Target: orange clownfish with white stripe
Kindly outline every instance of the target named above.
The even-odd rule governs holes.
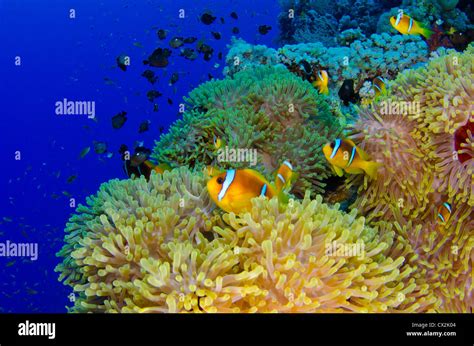
[[[319,71],[318,71],[316,75],[316,80],[311,84],[315,87],[318,88],[320,94],[329,94],[328,85],[329,79],[327,71],[323,70]]]
[[[343,140],[338,138],[334,141],[325,145],[323,148],[323,153],[333,169],[338,176],[342,176],[344,171],[351,174],[361,174],[365,173],[374,180],[376,177],[378,168],[381,164],[370,160],[369,162],[369,157],[364,151],[356,146],[354,142],[348,139]]]
[[[375,78],[374,79],[372,83],[374,92],[376,97],[381,96],[379,95],[384,95],[387,93],[386,86],[386,81],[383,77],[379,76]]]
[[[439,206],[438,211],[438,221],[442,224],[447,224],[451,216],[452,212],[452,208],[450,203],[446,202],[443,203],[443,204]]]
[[[420,35],[424,36],[428,40],[434,32],[422,26],[422,25],[412,18],[402,13],[398,14],[400,15],[390,17],[390,21],[391,25],[399,32],[405,35],[409,34]]]
[[[288,199],[286,192],[294,181],[297,175],[293,172],[293,168],[290,162],[285,161],[280,167],[276,173],[275,184],[270,183],[263,175],[256,171],[251,169],[231,169],[223,172],[212,169],[208,169],[208,173],[211,177],[207,184],[207,188],[210,196],[217,206],[227,212],[233,212],[236,214],[250,210],[252,206],[251,201],[253,197],[264,196],[270,199],[275,196],[279,198],[280,202],[286,203]]]

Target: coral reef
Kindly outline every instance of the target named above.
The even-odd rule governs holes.
[[[153,173],[148,183],[144,178],[132,180],[113,180],[102,185],[97,195],[88,198],[87,206],[80,206],[67,225],[64,248],[57,254],[65,260],[56,268],[65,284],[70,285],[78,296],[71,311],[76,312],[424,312],[437,310],[439,302],[424,279],[426,272],[416,265],[417,256],[409,244],[395,232],[391,224],[381,223],[373,227],[366,226],[363,218],[356,218],[356,211],[346,214],[321,202],[321,196],[312,201],[307,193],[302,201],[293,201],[281,207],[276,199],[268,200],[262,197],[254,199],[251,212],[240,215],[212,211],[203,175],[183,167],[160,175]],[[334,248],[335,243],[350,248],[352,252]],[[408,231],[402,226],[399,233]]]
[[[387,9],[387,5],[396,6],[400,4],[400,1],[392,1],[388,4],[383,1],[357,0],[353,1],[345,0],[330,1],[312,0],[307,1],[287,0],[280,0],[282,11],[279,16],[280,36],[280,40],[281,44],[312,43],[319,42],[328,47],[335,46],[341,41],[340,33],[346,30],[353,29],[357,29],[364,35],[369,36],[376,32],[378,17]]]
[[[249,163],[236,160],[218,160],[218,151],[214,145],[214,137],[220,138],[229,149],[257,151],[257,163],[256,168],[269,178],[284,159],[290,160],[300,176],[292,191],[299,196],[303,196],[306,188],[318,194],[324,192],[324,180],[332,174],[320,149],[324,144],[340,135],[342,126],[323,96],[319,94],[309,83],[290,73],[283,67],[256,66],[242,71],[223,80],[216,80],[205,83],[190,92],[186,100],[188,112],[170,128],[170,132],[162,136],[156,143],[152,157],[159,162],[165,162],[173,166],[186,166],[200,168],[209,165],[217,165],[223,168],[234,168],[249,167]]]
[[[460,10],[456,8],[458,1],[456,0],[426,0],[422,1],[416,0],[404,0],[401,7],[405,12],[425,25],[429,27],[437,20],[441,20],[447,26],[451,26],[460,31],[464,31],[473,25],[469,23],[468,16]]]
[[[305,43],[293,45],[285,45],[277,50],[276,55],[274,49],[269,48],[252,51],[243,40],[234,41],[226,58],[227,66],[224,71],[227,75],[231,75],[237,71],[243,69],[265,57],[271,57],[272,61],[284,64],[291,71],[299,69],[299,65],[304,61],[311,65],[314,70],[324,69],[328,71],[330,79],[329,89],[339,88],[345,79],[352,79],[356,81],[356,90],[362,87],[364,81],[382,75],[387,78],[393,78],[399,72],[407,68],[415,67],[416,65],[427,61],[429,57],[428,46],[419,36],[391,35],[384,33],[379,35],[375,34],[368,38],[353,41],[348,47],[326,47],[320,43]],[[246,56],[237,52],[246,51],[253,53]],[[239,58],[240,65],[234,65],[235,56]]]
[[[370,182],[361,177],[349,177],[348,186],[360,185],[355,207],[372,220],[395,221],[413,230],[407,236],[415,250],[420,256],[420,262],[429,272],[428,276],[443,302],[440,311],[472,311],[473,302],[472,262],[474,258],[473,212],[474,200],[474,153],[473,149],[474,99],[474,70],[472,64],[474,56],[474,48],[472,44],[463,54],[451,50],[432,60],[424,67],[402,72],[393,82],[388,96],[381,99],[378,103],[362,111],[360,119],[352,127],[352,137],[369,155],[382,164],[378,179]],[[449,222],[444,225],[437,220],[438,208],[444,201],[451,204],[453,212]]]

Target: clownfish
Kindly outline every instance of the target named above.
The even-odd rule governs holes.
[[[124,160],[124,170],[128,177],[132,178],[133,176],[138,177],[143,175],[148,180],[150,176],[152,171],[162,174],[165,170],[169,170],[170,168],[167,164],[163,164],[157,165],[153,164],[149,159],[148,161],[148,156],[145,152],[139,151],[134,154],[129,160]]]
[[[329,79],[327,71],[323,70],[317,72],[316,79],[312,84],[314,87],[318,88],[319,92],[322,94],[327,94],[329,93],[328,86]]]
[[[376,98],[377,96],[386,94],[386,85],[385,87],[386,82],[384,78],[380,76],[379,76],[375,78],[374,79],[372,83],[373,89],[375,93]]]
[[[233,212],[237,214],[251,209],[251,199],[255,197],[262,196],[269,198],[278,197],[281,202],[285,203],[289,199],[285,192],[290,186],[292,182],[296,179],[296,175],[290,162],[285,161],[277,171],[275,184],[270,183],[263,175],[256,171],[251,169],[232,169],[225,171],[219,171],[208,167],[207,172],[211,177],[207,183],[207,188],[210,196],[217,206],[227,212]]]
[[[369,155],[356,146],[354,142],[348,139],[344,140],[340,139],[336,139],[335,141],[327,144],[323,147],[323,153],[333,169],[338,176],[342,176],[344,171],[351,174],[360,174],[365,173],[373,179],[376,178],[377,170],[380,165],[380,163],[369,161]]]
[[[213,144],[216,150],[217,150],[224,146],[224,142],[223,141],[220,137],[216,137],[214,134],[213,140]]]
[[[409,34],[422,35],[428,40],[433,33],[433,31],[423,27],[416,21],[410,17],[402,13],[397,16],[391,16],[390,21],[391,25],[399,32],[402,34]]]
[[[450,204],[448,202],[444,202],[438,209],[438,215],[439,220],[442,224],[446,224],[449,220],[452,212],[452,208]]]

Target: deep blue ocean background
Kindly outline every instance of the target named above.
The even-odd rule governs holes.
[[[116,178],[125,178],[118,149],[123,143],[132,151],[135,141],[143,141],[146,147],[152,148],[161,126],[166,130],[178,117],[178,105],[186,94],[196,86],[208,80],[208,74],[221,79],[233,26],[240,28],[238,36],[249,42],[275,47],[278,34],[277,18],[280,9],[276,0],[224,0],[218,1],[150,0],[146,1],[116,0],[101,1],[85,0],[71,1],[59,0],[37,1],[0,0],[0,86],[1,114],[0,227],[0,242],[36,242],[40,245],[38,261],[0,257],[0,312],[65,312],[71,290],[58,281],[54,268],[60,261],[54,254],[62,247],[63,229],[73,209],[69,205],[69,194],[79,203],[84,203],[86,196],[96,193],[101,183]],[[145,95],[154,87],[141,75],[147,67],[141,63],[158,47],[174,50],[167,68],[152,68],[159,78],[154,88],[163,94],[157,101],[160,109],[153,113],[153,105]],[[173,36],[194,36],[215,48],[211,61],[204,61],[202,53],[195,61],[186,60],[167,44]],[[65,99],[76,101],[95,101],[97,122],[82,115],[55,115],[55,102]],[[93,141],[105,141],[114,157],[108,158],[93,152]],[[128,120],[120,130],[112,128],[111,117],[122,111],[127,111]],[[116,59],[121,53],[130,56],[131,64],[125,73],[117,67]],[[208,9],[218,18],[212,25],[204,25],[198,17]],[[138,134],[139,124],[148,118],[151,122],[150,131]],[[271,25],[272,29],[267,35],[258,34],[258,25]],[[168,30],[167,40],[157,39],[156,29]],[[169,87],[169,80],[173,72],[179,73],[179,82]],[[80,153],[87,146],[92,150],[81,160]],[[210,31],[220,32],[223,39],[215,40]],[[179,9],[185,9],[186,19],[178,18]],[[76,11],[76,19],[69,18],[70,8]],[[239,15],[238,21],[229,16],[233,10]],[[21,66],[14,65],[16,56],[21,57]],[[66,180],[73,175],[78,176],[71,184]],[[21,160],[15,160],[16,151],[21,152]],[[173,99],[173,105],[168,105],[167,98]],[[222,60],[217,59],[220,51],[223,56]],[[195,48],[196,43],[184,47]]]

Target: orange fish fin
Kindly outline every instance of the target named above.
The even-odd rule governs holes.
[[[209,179],[215,176],[225,172],[225,170],[217,168],[213,166],[206,166],[203,170],[206,177],[206,178],[210,178]]]
[[[419,31],[419,33],[427,39],[428,39],[432,36],[434,32],[432,30],[425,28],[421,27]]]
[[[362,149],[356,146],[356,149],[362,159],[366,161],[370,160],[370,156]]]
[[[167,164],[164,163],[160,164],[154,167],[155,172],[159,173],[163,173],[165,171],[171,170],[171,167]]]
[[[331,166],[332,168],[336,174],[340,177],[342,177],[344,173],[343,174],[343,170],[339,167],[332,165]]]
[[[376,179],[377,175],[378,168],[381,166],[381,163],[376,162],[372,161],[365,161],[362,167],[361,167],[365,172],[371,179]]]

